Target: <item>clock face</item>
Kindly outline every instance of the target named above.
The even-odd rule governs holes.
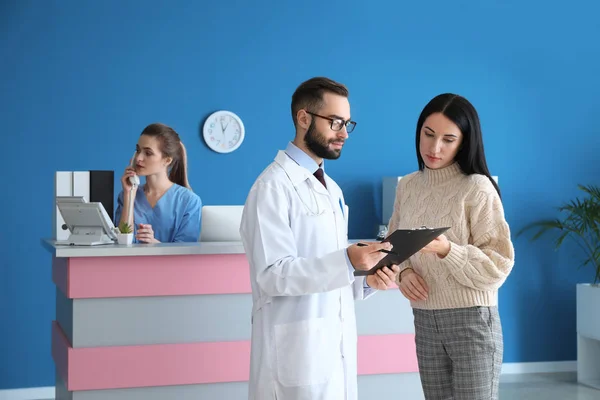
[[[228,153],[237,149],[243,142],[245,133],[243,124],[240,118],[234,113],[227,111],[217,111],[208,117],[204,124],[203,131],[203,136],[206,143],[212,150],[221,153]]]

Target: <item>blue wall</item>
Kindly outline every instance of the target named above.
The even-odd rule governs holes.
[[[291,93],[302,80],[322,74],[346,83],[351,91],[352,117],[359,122],[339,161],[329,163],[327,169],[345,191],[351,210],[350,237],[373,236],[381,214],[381,177],[411,173],[416,167],[413,132],[420,109],[432,96],[445,91],[461,92],[475,104],[481,115],[489,165],[493,174],[499,176],[508,220],[514,232],[536,218],[554,216],[554,207],[576,194],[576,183],[599,183],[597,154],[600,149],[600,129],[593,114],[600,109],[599,5],[595,1],[557,2],[505,1],[501,2],[459,1],[398,2],[394,1],[301,1],[290,7],[282,1],[224,2],[175,1],[171,2],[111,1],[4,1],[0,8],[0,108],[2,128],[3,194],[0,199],[3,226],[0,243],[0,389],[53,385],[53,364],[50,353],[50,323],[54,316],[54,297],[49,254],[40,246],[40,239],[52,235],[53,173],[57,170],[113,169],[119,175],[129,160],[140,131],[150,122],[161,121],[176,127],[187,145],[190,159],[190,182],[205,204],[242,204],[254,178],[294,134],[289,109]],[[530,244],[525,237],[515,239],[517,265],[499,295],[505,335],[505,362],[575,360],[575,283],[591,281],[592,271],[577,271],[572,260],[574,249],[552,253],[550,241]],[[229,109],[241,116],[248,132],[240,150],[225,156],[210,151],[201,140],[200,128],[207,114],[218,109]]]

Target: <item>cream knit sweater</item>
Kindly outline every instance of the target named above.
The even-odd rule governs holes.
[[[445,234],[450,242],[450,252],[443,259],[434,254],[418,252],[400,266],[401,271],[409,267],[423,277],[429,288],[427,301],[411,301],[412,307],[423,309],[441,309],[477,306],[496,306],[498,289],[504,283],[514,264],[514,250],[510,237],[509,227],[505,219],[502,203],[493,185],[485,175],[464,175],[458,164],[454,164],[438,170],[425,169],[403,177],[398,184],[393,214],[389,222],[389,234],[398,229],[412,229],[424,226],[432,228],[447,226],[451,227]]]

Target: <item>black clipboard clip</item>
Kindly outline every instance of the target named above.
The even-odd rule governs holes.
[[[379,250],[387,254],[379,263],[369,270],[365,271],[359,270],[354,270],[354,276],[362,276],[373,275],[380,269],[386,266],[398,265],[405,261],[447,230],[451,227],[429,228],[424,225],[419,228],[411,229],[398,229],[384,239],[381,243],[390,242],[393,247],[391,251],[385,250]],[[358,246],[365,246],[365,244],[359,243]]]

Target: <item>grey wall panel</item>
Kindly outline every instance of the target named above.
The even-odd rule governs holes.
[[[73,343],[73,300],[67,298],[61,290],[56,286],[56,320],[65,334],[70,343]]]
[[[64,382],[61,378],[59,373],[57,371],[55,374],[55,400],[73,400],[73,392],[68,391]]]
[[[86,347],[126,345],[138,345],[219,341],[249,340],[251,331],[250,321],[251,305],[251,294],[140,297],[130,298],[81,299],[67,299],[61,291],[57,289],[57,320],[72,344],[73,348]],[[358,335],[414,333],[412,310],[407,300],[396,289],[377,293],[369,299],[356,302]]]
[[[247,399],[248,384],[244,382],[236,383],[227,383],[196,385],[185,385],[154,387],[84,391],[73,392],[73,398],[68,400],[202,400],[242,400]]]
[[[247,398],[248,383],[244,382],[208,384],[200,385],[186,385],[154,387],[67,392],[65,390],[57,391],[57,400],[162,400],[166,399],[189,400],[207,399],[240,400]],[[358,400],[396,400],[400,399],[423,400],[424,398],[420,383],[418,373],[404,374],[368,375],[358,377]],[[57,377],[57,387],[65,387]]]
[[[402,295],[398,289],[391,289],[384,291],[379,291],[372,296],[365,300],[355,302],[356,304],[357,329],[359,335],[386,334],[410,334],[414,333],[414,320],[409,301]]]
[[[247,294],[230,295],[169,296],[149,297],[93,299],[74,299],[73,316],[73,347],[85,347],[127,345],[140,345],[213,341],[250,340],[250,331],[251,297]]]

